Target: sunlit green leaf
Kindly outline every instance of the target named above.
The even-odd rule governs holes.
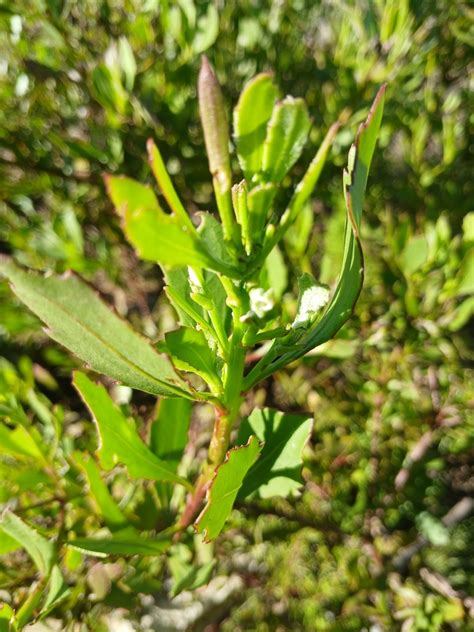
[[[192,397],[188,386],[177,376],[168,360],[157,353],[145,339],[136,333],[104,304],[93,290],[77,277],[73,275],[58,277],[54,276],[44,277],[22,270],[6,257],[0,257],[0,272],[8,277],[15,293],[30,309],[46,323],[49,335],[70,350],[94,370],[112,377],[129,386],[157,395]]]
[[[308,415],[297,415],[285,413],[270,409],[255,409],[248,418],[243,421],[240,428],[237,443],[245,443],[253,434],[264,444],[260,457],[246,475],[239,493],[239,497],[245,497],[255,493],[264,499],[273,496],[287,496],[295,494],[301,487],[302,452],[310,436],[313,424],[313,417]]]
[[[169,332],[165,335],[166,345],[172,359],[176,367],[181,370],[194,372],[202,377],[206,382],[219,388],[220,382],[217,370],[215,353],[210,349],[203,332],[190,328],[180,328],[174,331]]]
[[[267,128],[278,93],[271,74],[263,73],[258,75],[246,84],[241,94],[233,115],[234,135],[240,165],[248,182],[262,169],[263,145],[266,136]]]
[[[112,469],[116,464],[121,463],[125,465],[131,477],[161,481],[168,481],[184,485],[189,488],[189,483],[180,477],[153,453],[140,438],[133,422],[125,417],[111,399],[103,386],[93,383],[84,373],[75,372],[73,383],[89,409],[95,421],[100,439],[98,451],[101,465],[107,470]]]
[[[160,536],[154,539],[141,536],[134,539],[118,537],[110,538],[76,538],[67,542],[68,545],[82,552],[98,557],[105,557],[109,555],[128,556],[134,555],[147,556],[153,556],[160,555],[167,549],[171,542],[167,537]]]
[[[233,448],[228,451],[225,461],[219,466],[211,483],[206,500],[206,505],[195,524],[195,528],[199,533],[203,533],[205,541],[211,541],[220,533],[230,513],[245,476],[260,454],[259,440],[253,435],[246,445]]]
[[[55,548],[53,543],[42,536],[17,516],[9,510],[5,510],[0,519],[0,528],[9,536],[14,539],[25,549],[32,559],[41,575],[45,578],[50,573],[56,558]]]

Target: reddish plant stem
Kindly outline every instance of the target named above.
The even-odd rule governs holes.
[[[189,495],[187,501],[185,508],[178,522],[177,526],[179,530],[183,530],[190,525],[198,513],[204,501],[208,487],[212,481],[216,469],[224,460],[228,447],[234,416],[224,409],[215,408],[215,422],[208,452],[208,456],[201,473],[196,484],[194,493]]]

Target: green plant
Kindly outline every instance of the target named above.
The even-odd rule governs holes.
[[[347,213],[341,274],[333,294],[307,272],[300,277],[297,307],[288,323],[268,281],[272,254],[296,220],[313,192],[338,126],[333,124],[288,202],[289,172],[301,154],[312,124],[304,100],[288,97],[280,101],[271,74],[260,74],[247,84],[233,113],[234,141],[244,179],[233,186],[228,126],[222,92],[212,69],[204,57],[198,83],[199,106],[220,222],[204,211],[191,218],[178,197],[155,143],[147,142],[151,169],[170,212],[165,212],[152,188],[126,177],[106,176],[107,191],[121,219],[126,236],[141,258],[159,264],[166,280],[165,292],[178,315],[180,326],[155,345],[131,329],[77,275],[43,276],[24,270],[8,257],[0,258],[0,270],[10,281],[14,293],[47,325],[49,336],[66,347],[94,371],[105,374],[117,382],[160,398],[160,409],[147,443],[142,440],[133,421],[116,405],[103,385],[96,384],[83,372],[75,372],[73,383],[96,422],[99,438],[99,458],[103,471],[121,463],[131,479],[155,481],[160,506],[172,515],[161,530],[132,527],[110,497],[95,462],[83,454],[74,456],[75,466],[83,469],[106,519],[111,535],[97,538],[79,538],[63,533],[57,542],[91,554],[156,555],[167,549],[191,524],[210,542],[220,533],[236,499],[293,495],[301,485],[302,452],[312,428],[312,417],[256,408],[237,425],[245,395],[264,379],[331,339],[351,315],[364,279],[360,233],[363,198],[382,115],[385,87],[381,88],[352,148],[342,182]],[[43,617],[68,593],[59,566],[58,546],[7,510],[0,523],[2,532],[25,547],[37,566],[43,581],[16,617],[19,627],[41,606]],[[207,457],[194,484],[178,467],[186,445],[191,402],[212,405],[216,414]],[[4,431],[6,442],[17,450],[27,424],[20,412],[8,415],[13,428]],[[186,488],[188,495],[177,503],[171,499],[170,485]],[[42,449],[31,447],[25,455],[44,454]],[[231,431],[239,424],[236,439],[231,443]],[[200,577],[206,582],[211,566]]]

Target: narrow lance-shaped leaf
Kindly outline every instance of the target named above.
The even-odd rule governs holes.
[[[94,383],[83,373],[75,372],[73,383],[90,411],[96,423],[100,440],[98,452],[101,464],[106,470],[110,470],[118,463],[125,465],[131,477],[160,481],[168,481],[184,485],[189,489],[190,485],[186,480],[180,477],[153,453],[140,438],[133,423],[125,417],[111,399],[103,386]]]
[[[237,440],[238,443],[243,443],[252,435],[256,435],[264,444],[260,457],[246,475],[238,496],[242,498],[255,494],[263,498],[275,496],[289,496],[295,494],[301,486],[302,452],[311,434],[313,423],[313,417],[309,415],[301,415],[289,414],[270,409],[255,409],[247,419],[242,422]]]
[[[32,559],[41,575],[44,577],[48,576],[56,560],[56,554],[54,544],[42,536],[7,508],[0,518],[0,527],[8,535],[15,540],[25,549]]]
[[[348,168],[344,173],[343,182],[347,213],[344,250],[342,268],[337,286],[329,306],[320,321],[303,336],[295,348],[288,350],[283,347],[284,343],[276,342],[270,356],[272,362],[266,363],[264,358],[249,374],[244,381],[244,388],[251,388],[254,384],[275,371],[302,356],[314,348],[332,338],[350,317],[362,287],[363,279],[363,258],[359,232],[362,215],[363,200],[369,171],[383,114],[385,85],[379,89],[366,121],[359,127],[356,139],[349,153]]]
[[[78,538],[67,542],[68,545],[80,551],[96,557],[106,557],[110,555],[127,556],[131,555],[152,556],[160,555],[170,546],[171,542],[168,537],[146,538],[140,535],[135,538],[117,536],[110,538]]]
[[[151,188],[132,179],[121,176],[105,176],[108,194],[118,213],[124,219],[124,231],[128,240],[134,247],[141,258],[156,262],[165,268],[172,267],[193,266],[217,271],[233,276],[238,276],[238,272],[231,264],[217,259],[208,250],[191,222],[183,219],[182,215],[170,214],[164,212]]]
[[[233,505],[246,474],[259,456],[260,448],[258,438],[251,436],[247,445],[234,448],[228,451],[225,460],[217,469],[207,494],[206,505],[195,523],[195,528],[199,533],[203,533],[205,542],[211,541],[220,533],[232,509]]]
[[[130,525],[110,493],[108,488],[101,475],[100,469],[92,456],[79,452],[75,452],[73,457],[85,474],[90,493],[96,504],[100,513],[103,517],[105,522],[112,532]],[[178,400],[170,399],[169,401],[188,401],[186,400]]]
[[[272,113],[275,102],[278,96],[278,91],[273,82],[273,76],[269,73],[261,73],[248,82],[240,95],[238,103],[233,113],[234,135],[239,162],[246,179],[250,183],[253,177],[260,172],[262,166],[263,148],[267,130],[267,125]]]
[[[71,351],[94,370],[107,375],[129,386],[155,395],[194,397],[189,387],[174,371],[168,360],[157,353],[145,339],[135,332],[103,303],[92,289],[75,275],[43,277],[32,272],[26,272],[17,266],[8,257],[0,257],[0,272],[10,280],[14,292],[48,327],[48,334]]]
[[[263,177],[265,181],[276,183],[280,182],[298,159],[305,143],[311,126],[311,123],[304,100],[291,97],[287,97],[275,105],[272,116],[268,124],[267,135],[264,143],[262,165]]]

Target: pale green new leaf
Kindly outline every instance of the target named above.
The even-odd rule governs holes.
[[[273,110],[272,116],[269,122],[263,150],[262,168],[264,180],[269,182],[279,183],[298,159],[306,142],[311,125],[305,102],[301,99],[287,97],[282,101],[277,103]]]
[[[124,221],[124,231],[128,240],[134,247],[141,258],[155,262],[166,268],[171,267],[194,266],[224,273],[234,277],[239,273],[232,266],[212,255],[191,222],[183,219],[181,214],[165,214],[151,188],[129,178],[108,176],[105,179],[108,193],[118,212]]]
[[[135,332],[106,306],[91,288],[74,275],[45,277],[21,269],[6,257],[0,257],[0,272],[10,280],[14,292],[48,327],[48,334],[71,351],[95,371],[106,374],[128,386],[156,395],[193,397],[188,385],[177,376],[168,360],[157,353],[145,339]]]
[[[278,92],[270,73],[261,73],[248,82],[242,92],[233,114],[234,136],[239,162],[246,179],[250,183],[254,175],[260,172],[262,166],[263,146],[266,135],[268,121],[270,120],[275,102],[278,96]]]
[[[233,505],[244,479],[245,475],[255,462],[260,454],[260,446],[257,437],[252,436],[246,445],[233,448],[228,451],[225,460],[217,469],[209,489],[206,500],[206,505],[195,523],[195,529],[204,536],[206,542],[213,540],[221,531],[232,510]]]
[[[190,484],[184,479],[180,477],[153,453],[140,438],[133,422],[125,417],[111,399],[103,386],[94,383],[83,373],[75,372],[73,383],[90,411],[97,426],[99,437],[99,446],[98,451],[101,465],[104,469],[109,470],[119,463],[125,465],[131,477],[159,481],[168,481],[181,484],[190,489]]]
[[[242,498],[255,494],[263,498],[294,495],[302,485],[301,475],[302,461],[302,452],[311,434],[313,423],[313,417],[309,415],[298,415],[285,413],[267,408],[254,410],[249,417],[242,422],[237,440],[238,444],[246,442],[251,435],[256,435],[264,444],[260,457],[245,477],[238,496]]]
[[[42,577],[47,577],[50,573],[56,559],[56,554],[54,544],[42,536],[7,508],[0,518],[0,528],[9,536],[18,542],[27,552],[35,564]]]

